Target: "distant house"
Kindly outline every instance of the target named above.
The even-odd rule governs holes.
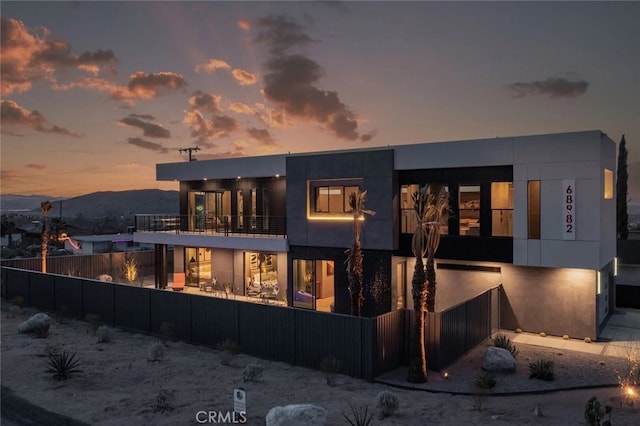
[[[364,312],[368,315],[411,307],[411,276],[415,262],[411,250],[411,239],[415,226],[411,195],[427,183],[443,184],[450,195],[451,215],[445,225],[436,263],[438,278],[437,311],[449,308],[501,283],[504,289],[501,299],[502,327],[551,334],[596,338],[613,308],[614,259],[616,255],[615,202],[616,144],[601,131],[580,132],[381,147],[373,148],[157,164],[157,180],[180,182],[180,216],[137,215],[134,242],[156,245],[156,286],[164,288],[171,273],[186,275],[186,285],[196,287],[214,279],[230,282],[233,294],[247,296],[276,287],[278,299],[286,305],[301,308],[349,313],[349,292],[344,262],[352,237],[352,217],[348,210],[348,195],[356,190],[367,190],[366,207],[377,215],[365,218],[362,234],[366,288],[378,285],[378,301],[373,291],[367,291]],[[167,246],[174,246],[174,271],[168,271]]]
[[[135,242],[132,234],[106,234],[102,235],[96,235],[72,237],[64,241],[65,249],[77,254],[92,254],[110,252],[133,251],[154,248],[153,244],[147,244]]]

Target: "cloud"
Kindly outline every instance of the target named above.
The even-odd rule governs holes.
[[[199,159],[204,160],[219,159],[237,157],[242,157],[246,156],[245,149],[249,146],[244,140],[238,139],[240,140],[235,140],[232,144],[231,150],[225,152],[202,154],[199,157]]]
[[[247,128],[246,132],[249,137],[262,145],[276,145],[275,141],[267,129]]]
[[[212,73],[219,69],[231,69],[231,66],[225,61],[213,58],[205,63],[196,65],[195,72],[199,73],[201,71]]]
[[[558,98],[562,97],[569,98],[574,98],[585,94],[590,83],[584,80],[570,80],[566,78],[547,78],[546,80],[526,82],[520,82],[512,83],[506,87],[513,92],[513,96],[520,98],[532,94],[547,95],[553,98]]]
[[[71,48],[69,43],[63,40],[48,40],[49,32],[45,27],[40,28],[40,33],[30,30],[23,21],[2,17],[1,22],[1,37],[0,64],[1,94],[6,95],[15,91],[20,92],[30,90],[33,84],[39,81],[48,81],[55,84],[57,71],[78,70],[95,75],[104,69],[114,74],[117,60],[113,52],[109,50],[86,51],[78,55],[70,54]]]
[[[267,44],[270,56],[265,65],[267,72],[264,77],[264,87],[263,91],[265,98],[291,117],[321,124],[322,128],[340,139],[351,141],[366,141],[371,139],[375,133],[360,135],[358,128],[358,117],[341,101],[337,91],[322,90],[315,86],[324,74],[324,70],[317,62],[303,55],[284,52],[293,47],[307,44],[313,41],[303,30],[300,25],[289,19],[280,16],[262,18],[256,23],[260,30],[254,41]]]
[[[257,82],[257,78],[255,74],[249,72],[241,69],[235,69],[232,71],[232,75],[237,82],[242,86],[255,84]]]
[[[0,180],[1,180],[5,182],[13,181],[17,181],[25,177],[19,170],[11,169],[4,169],[0,170]]]
[[[81,135],[59,126],[49,124],[45,116],[37,111],[30,111],[20,106],[16,102],[9,100],[1,100],[0,115],[3,131],[5,127],[21,126],[29,128],[38,132],[45,133],[57,134],[65,136],[81,137]]]
[[[207,112],[211,114],[217,114],[222,111],[221,104],[221,97],[217,95],[213,95],[204,93],[200,91],[196,91],[191,96],[188,101],[192,108],[200,111]]]
[[[146,100],[155,98],[163,94],[183,90],[187,85],[186,81],[182,75],[170,72],[148,73],[139,71],[129,76],[129,82],[126,86],[115,83],[99,77],[85,78],[78,81],[66,84],[52,84],[54,90],[66,91],[75,88],[81,88],[108,93],[111,99],[122,101],[128,106],[131,106],[135,100]]]
[[[249,21],[243,20],[239,20],[237,23],[238,28],[239,28],[245,31],[250,31],[251,29],[251,24]]]
[[[118,121],[118,122],[132,127],[136,127],[143,130],[143,135],[147,137],[158,138],[171,138],[170,131],[166,129],[160,125],[149,122],[148,120],[153,120],[153,117],[148,115],[140,115],[132,114],[128,116]]]
[[[241,114],[257,114],[257,110],[254,108],[250,106],[240,102],[231,102],[229,105],[229,109],[234,112]]]
[[[141,148],[157,152],[164,154],[166,154],[170,151],[167,148],[158,143],[145,140],[145,139],[134,137],[136,138],[128,138],[127,143]]]
[[[39,170],[44,170],[48,167],[46,165],[42,164],[27,164],[26,167],[29,168]]]

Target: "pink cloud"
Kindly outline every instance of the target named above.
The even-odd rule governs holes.
[[[256,83],[257,79],[256,75],[247,71],[240,69],[235,69],[232,71],[232,75],[237,82],[241,85],[245,86],[246,85],[252,85]]]
[[[37,111],[30,111],[22,107],[15,102],[10,100],[1,100],[0,115],[2,123],[2,128],[20,126],[29,128],[38,132],[56,134],[75,137],[81,137],[81,135],[59,126],[49,124],[45,116]]]

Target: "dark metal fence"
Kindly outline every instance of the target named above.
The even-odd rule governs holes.
[[[138,284],[142,284],[142,278],[154,275],[154,251],[145,251],[119,252],[86,255],[52,256],[47,258],[47,272],[56,274],[90,278],[95,278],[100,275],[105,274],[112,276],[116,280],[124,282],[123,269],[125,261],[134,259],[138,268]],[[0,266],[37,271],[41,271],[41,258],[22,258],[20,259],[4,259],[0,262]],[[170,254],[167,258],[172,261],[174,257]],[[171,264],[169,270],[173,270]]]
[[[367,318],[231,300],[100,281],[83,278],[1,267],[2,297],[9,301],[20,296],[27,305],[52,312],[83,318],[92,315],[109,324],[213,347],[225,340],[236,342],[244,353],[263,358],[318,369],[323,359],[333,357],[342,362],[342,373],[370,380],[407,362],[408,335],[412,311],[399,310],[371,318]],[[428,314],[426,338],[429,368],[435,370],[446,367],[498,329],[498,288],[494,288],[462,304],[443,312]]]
[[[436,371],[440,371],[453,363],[470,350],[499,330],[500,309],[499,296],[502,286],[497,286],[482,293],[474,298],[441,312],[427,313],[425,328],[425,341],[428,369]],[[411,315],[410,324],[413,324],[413,315]]]
[[[135,232],[153,232],[188,233],[230,235],[286,236],[286,218],[281,216],[270,216],[248,215],[240,216],[232,215],[216,216],[180,215],[157,215],[137,214],[135,218]]]

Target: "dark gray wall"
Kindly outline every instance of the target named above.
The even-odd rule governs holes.
[[[334,179],[363,179],[362,190],[368,190],[365,207],[376,212],[375,216],[367,216],[362,231],[362,248],[367,249],[392,250],[397,247],[397,228],[393,219],[397,214],[397,203],[393,202],[396,190],[393,158],[393,150],[387,150],[292,156],[287,158],[287,174],[286,178],[287,196],[287,232],[290,245],[325,247],[349,247],[353,238],[352,223],[348,221],[311,221],[307,219],[307,182],[311,180]]]

